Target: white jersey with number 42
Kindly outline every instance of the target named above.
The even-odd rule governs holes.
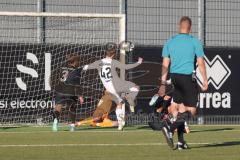
[[[113,82],[112,67],[112,59],[108,58],[104,58],[104,60],[103,58],[99,64],[100,69],[98,69],[100,78],[106,90],[111,93],[115,94],[116,92],[116,90]],[[113,69],[115,69],[114,67]],[[116,76],[118,76],[117,74]]]
[[[116,68],[127,70],[135,67],[139,65],[140,65],[140,63],[128,64],[123,64],[118,61],[114,59],[109,58],[105,58],[100,60],[99,60],[92,63],[84,66],[83,70],[93,69],[97,69],[101,80],[106,90],[111,93],[115,95],[119,92],[122,92],[123,90],[125,84],[126,86],[126,81],[121,79],[118,74],[116,70]]]

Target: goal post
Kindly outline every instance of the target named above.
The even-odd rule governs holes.
[[[0,12],[0,18],[1,22],[0,29],[0,72],[1,76],[0,87],[0,125],[17,124],[48,124],[52,119],[52,109],[54,105],[54,87],[49,86],[51,79],[47,78],[59,73],[59,69],[66,67],[66,56],[73,53],[79,55],[81,65],[87,64],[99,59],[103,58],[105,50],[105,46],[109,41],[118,44],[125,40],[125,24],[126,19],[124,14],[91,14],[73,13],[27,12]],[[77,118],[80,119],[90,116],[94,110],[103,91],[103,87],[97,74],[97,71],[89,71],[88,74],[82,75],[80,85],[84,81],[88,83],[88,87],[98,91],[90,96],[87,96],[86,100],[82,106],[77,103]],[[125,64],[125,51],[121,50],[118,57],[121,62]],[[44,19],[43,28],[39,31],[39,17]],[[67,110],[60,121],[64,122],[68,121]],[[120,73],[121,78],[125,79],[125,71],[121,70]],[[39,36],[44,35],[44,42],[39,41]],[[89,94],[90,90],[86,89],[83,94]],[[41,30],[44,34],[39,33]]]

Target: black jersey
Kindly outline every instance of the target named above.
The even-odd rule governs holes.
[[[59,94],[72,96],[81,95],[81,90],[78,88],[82,85],[80,84],[81,76],[82,67],[77,68],[62,67],[53,71],[51,78],[51,82],[52,88],[53,88],[55,93]]]
[[[67,85],[80,85],[81,80],[80,76],[81,78],[82,67],[76,69],[74,68],[64,68],[63,66],[62,71],[62,76],[60,80],[63,82]]]

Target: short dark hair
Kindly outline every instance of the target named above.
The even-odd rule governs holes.
[[[190,25],[191,26],[192,25],[192,21],[190,17],[186,16],[182,16],[184,17],[181,17],[180,22],[180,24],[185,21],[187,21]]]
[[[114,55],[115,55],[116,51],[114,48],[110,48],[112,49],[107,49],[106,52],[106,56],[110,57]]]
[[[75,53],[71,53],[66,56],[67,65],[70,67],[79,67],[80,65],[80,56],[77,54]]]

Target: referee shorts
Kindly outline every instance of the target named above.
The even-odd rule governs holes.
[[[192,73],[191,75],[187,75],[181,74],[171,73],[171,79],[174,86],[173,98],[173,102],[180,104],[182,103],[186,106],[191,107],[195,107],[197,106],[199,91],[197,81],[192,79]]]

